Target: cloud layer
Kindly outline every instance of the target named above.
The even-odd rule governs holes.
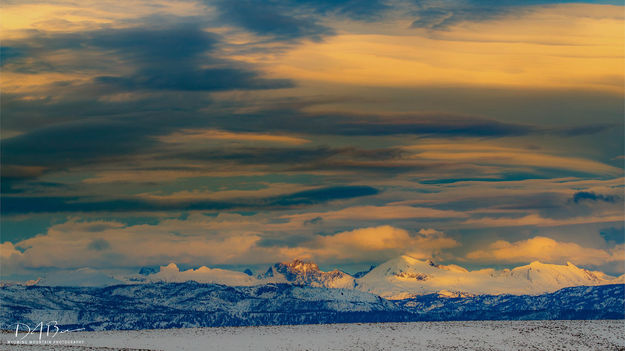
[[[40,273],[87,267],[125,270],[176,263],[181,272],[204,265],[237,268],[301,257],[356,270],[403,253],[477,267],[488,263],[507,265],[535,259],[553,262],[567,261],[621,273],[623,233],[623,61],[622,4],[611,1],[456,1],[298,0],[274,1],[166,0],[123,3],[89,1],[25,1],[4,3],[0,51],[3,81],[1,136],[1,277],[36,278]]]

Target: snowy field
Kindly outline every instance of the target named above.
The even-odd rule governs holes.
[[[3,332],[1,349],[14,350],[167,350],[379,350],[625,350],[625,320],[610,321],[494,321],[472,322],[432,322],[365,324],[342,324],[248,327],[202,328],[133,331],[81,332],[68,333],[51,338],[43,334],[41,341],[52,341],[58,344],[34,345],[10,345],[15,339],[15,334]],[[39,336],[30,334],[24,341],[37,341]],[[60,342],[72,343],[64,346]]]

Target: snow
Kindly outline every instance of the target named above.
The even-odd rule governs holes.
[[[169,265],[160,267],[159,272],[147,276],[146,282],[176,282],[195,281],[199,283],[206,283],[221,284],[233,286],[248,286],[257,285],[258,281],[247,274],[240,272],[215,268],[211,268],[204,266],[198,268],[181,271],[175,263],[170,263]]]
[[[211,349],[226,351],[231,350],[527,350],[531,349],[546,350],[622,350],[625,346],[625,320],[604,320],[600,321],[498,321],[452,322],[385,323],[369,324],[339,324],[283,326],[205,328],[129,331],[75,332],[59,335],[52,340],[74,342],[71,346],[53,346],[11,345],[10,350],[51,350],[67,351],[92,350],[127,350],[131,349],[197,351]],[[15,341],[14,333],[0,333],[1,344],[6,347],[7,341]],[[24,340],[37,342],[38,335],[30,335]],[[42,341],[50,340],[44,334]]]
[[[625,282],[625,274],[617,278],[605,274],[580,268],[569,262],[565,265],[547,264],[536,261],[524,266],[504,270],[486,269],[471,271],[457,265],[441,265],[428,260],[419,260],[405,255],[390,260],[370,270],[358,278],[338,270],[327,272],[321,271],[315,263],[298,260],[271,265],[265,272],[254,276],[241,272],[204,266],[194,269],[182,270],[174,263],[160,267],[158,271],[150,274],[140,274],[114,277],[89,268],[85,268],[70,272],[51,273],[39,281],[29,283],[41,286],[109,286],[124,283],[129,284],[163,282],[180,282],[191,281],[232,286],[251,286],[280,283],[339,289],[354,289],[378,295],[388,299],[405,299],[420,295],[438,293],[442,296],[467,296],[483,294],[492,294],[537,295],[556,291],[565,287],[606,285]],[[13,285],[6,283],[1,285]]]
[[[296,259],[291,262],[277,263],[270,267],[266,273],[257,276],[259,284],[274,283],[291,283],[301,285],[306,285],[314,287],[337,288],[344,288],[349,289],[355,287],[355,278],[348,274],[335,269],[330,272],[324,272],[320,270],[317,264]]]
[[[475,271],[470,271],[455,265],[439,265],[429,260],[422,261],[405,255],[386,262],[375,268],[361,278],[357,280],[357,289],[373,293],[389,299],[404,299],[413,296],[434,293],[439,293],[443,295],[456,294],[464,295],[485,294],[512,294],[519,295],[526,294],[535,295],[553,292],[566,287],[577,286],[589,286],[619,283],[622,279],[609,276],[601,272],[594,272],[579,268],[569,262],[565,265],[547,264],[535,261],[527,265],[505,270],[484,269]]]

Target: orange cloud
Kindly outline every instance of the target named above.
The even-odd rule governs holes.
[[[385,260],[401,254],[407,254],[419,258],[429,258],[440,252],[441,250],[458,246],[458,242],[441,232],[429,229],[420,231],[413,236],[406,230],[387,225],[375,227],[362,228],[327,236],[319,236],[310,242],[299,248],[282,250],[283,254],[293,258],[300,257],[315,259],[340,261],[355,260]]]
[[[500,227],[523,226],[532,226],[547,227],[579,224],[598,223],[623,222],[625,216],[621,213],[614,213],[612,214],[605,214],[601,216],[587,217],[575,217],[564,219],[556,219],[544,218],[536,214],[531,214],[526,216],[514,218],[496,218],[486,217],[475,219],[468,219],[462,224],[481,227]]]
[[[556,6],[537,7],[530,11],[503,19],[466,23],[450,28],[444,34],[423,29],[409,29],[409,23],[404,21],[384,24],[385,34],[374,34],[360,27],[361,33],[354,34],[353,28],[346,28],[337,35],[321,42],[311,42],[296,48],[266,65],[272,73],[312,82],[324,82],[386,86],[445,85],[468,85],[553,88],[592,88],[621,93],[624,73],[622,62],[624,41],[622,16],[613,15],[622,12],[621,7],[589,4],[581,5],[564,4]]]
[[[327,262],[362,260],[369,262],[385,260],[406,253],[415,257],[428,258],[447,248],[458,246],[458,242],[441,232],[431,229],[425,229],[415,233],[389,226],[362,228],[330,235],[311,235],[309,240],[294,247],[279,244],[270,246],[260,244],[261,240],[270,234],[292,232],[300,227],[291,223],[275,223],[262,217],[246,216],[232,214],[209,217],[199,214],[192,214],[184,220],[176,219],[163,220],[157,225],[137,225],[127,226],[121,223],[104,221],[78,222],[74,220],[52,226],[46,233],[14,244],[4,243],[1,247],[3,271],[8,270],[53,267],[63,269],[85,267],[101,268],[132,267],[147,265],[160,265],[169,262],[197,265],[271,263],[297,258],[307,258]],[[213,279],[223,272],[203,269],[196,272],[188,272],[184,274]]]
[[[482,165],[504,165],[522,167],[536,167],[556,169],[563,169],[598,174],[618,175],[622,174],[622,169],[592,160],[576,157],[552,155],[543,150],[531,150],[523,148],[506,147],[491,143],[479,142],[457,142],[455,143],[427,143],[409,146],[404,148],[417,153],[411,158],[422,160],[450,161],[458,163],[472,163]]]
[[[211,191],[203,191],[197,190],[176,192],[168,195],[151,194],[147,193],[137,195],[140,197],[155,200],[173,201],[192,200],[204,199],[213,200],[250,199],[276,196],[294,193],[296,192],[310,190],[318,188],[313,186],[307,186],[299,184],[281,183],[265,183],[263,188],[252,190],[241,190],[235,189],[231,190]]]
[[[582,247],[578,244],[570,242],[559,242],[550,238],[538,236],[530,239],[514,242],[510,242],[502,240],[497,241],[489,245],[486,249],[473,251],[467,254],[466,258],[470,260],[488,262],[515,263],[525,263],[538,260],[538,261],[550,263],[565,263],[569,261],[575,264],[588,265],[599,265],[616,261],[622,261],[625,256],[625,246],[621,245],[609,250]]]
[[[353,206],[336,211],[324,212],[310,212],[302,214],[290,215],[284,217],[297,221],[302,221],[309,220],[320,217],[326,220],[347,220],[351,219],[364,220],[372,220],[422,218],[453,218],[466,217],[465,213],[449,210],[440,210],[429,208],[405,206]]]
[[[206,130],[184,130],[159,138],[159,140],[168,143],[188,143],[191,141],[197,141],[226,140],[248,142],[258,142],[281,143],[297,145],[307,143],[309,142],[309,140],[302,138],[284,135],[279,135],[259,133],[237,133],[210,129]]]

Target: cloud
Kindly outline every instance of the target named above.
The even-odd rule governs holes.
[[[398,148],[377,148],[371,149],[355,147],[331,147],[327,146],[305,147],[273,147],[251,146],[229,147],[221,146],[217,148],[181,150],[162,155],[163,160],[171,158],[194,162],[199,161],[208,161],[212,163],[219,163],[232,170],[280,173],[334,173],[338,172],[367,173],[397,173],[426,168],[430,166],[415,161],[407,162],[403,159],[405,152]]]
[[[365,221],[388,220],[419,218],[460,218],[468,216],[461,212],[420,207],[402,206],[355,206],[341,209],[336,211],[320,212],[309,212],[301,214],[289,215],[284,217],[297,221],[312,221],[318,218],[318,221],[339,220],[352,220]]]
[[[258,221],[251,221],[240,215],[226,215],[213,218],[199,214],[190,216],[184,220],[173,219],[160,221],[157,225],[140,225],[122,226],[114,222],[106,229],[95,232],[90,230],[94,223],[72,220],[65,223],[51,226],[45,234],[21,241],[16,244],[3,244],[3,251],[9,254],[8,259],[2,261],[23,269],[35,269],[49,267],[68,269],[86,267],[111,269],[163,264],[169,262],[198,265],[240,261],[245,262],[245,256],[259,239]],[[94,251],[94,243],[100,248]],[[15,248],[25,250],[21,254]],[[104,241],[109,244],[103,246]]]
[[[154,146],[156,142],[145,137],[159,129],[158,125],[142,127],[135,121],[84,120],[86,121],[66,123],[42,128],[11,138],[1,140],[3,151],[3,161],[10,165],[32,167],[47,167],[51,169],[60,168],[72,165],[100,162],[104,159],[133,152]]]
[[[87,249],[93,250],[96,251],[101,251],[106,250],[111,248],[110,243],[107,241],[103,239],[96,239],[92,241],[87,245]]]
[[[455,247],[459,245],[457,241],[436,230],[426,229],[422,230],[412,235],[406,230],[387,225],[383,226],[362,228],[326,236],[320,236],[301,247],[288,250],[286,252],[292,251],[292,255],[302,256],[325,261],[378,261],[388,259],[403,254],[408,254],[416,258],[430,258],[438,254],[441,250]]]
[[[420,160],[445,161],[457,163],[473,163],[481,165],[501,165],[513,167],[532,167],[546,169],[557,169],[568,170],[582,173],[608,175],[616,176],[623,172],[620,168],[589,159],[571,156],[564,156],[547,154],[542,150],[535,150],[524,148],[504,146],[488,143],[475,143],[465,142],[445,143],[432,142],[405,147],[417,153],[412,158]]]
[[[217,201],[234,200],[238,199],[241,200],[260,199],[292,194],[303,191],[316,189],[320,187],[285,183],[265,183],[260,185],[262,188],[250,190],[235,189],[214,191],[205,191],[195,190],[191,191],[185,190],[169,194],[149,193],[139,194],[140,197],[151,200],[158,201],[176,201],[211,200]]]
[[[600,230],[600,234],[602,238],[603,237],[606,242],[613,242],[617,244],[623,244],[625,241],[625,227],[607,227],[609,228],[604,228]]]
[[[124,77],[104,76],[97,77],[95,82],[115,86],[116,88],[134,91],[138,89],[172,90],[183,91],[214,91],[238,89],[243,90],[268,89],[280,89],[293,87],[293,82],[283,79],[266,79],[260,78],[258,73],[250,70],[230,68],[215,68],[198,70],[180,67],[172,69],[168,67],[152,69],[145,69],[133,75]]]
[[[261,36],[270,36],[277,40],[289,40],[302,38],[306,38],[314,40],[321,40],[322,36],[334,34],[333,30],[319,23],[317,19],[312,16],[304,14],[299,14],[291,8],[277,2],[270,1],[262,2],[246,0],[236,0],[232,1],[220,1],[216,3],[223,19],[228,22],[233,23]]]
[[[618,196],[612,195],[595,194],[594,192],[580,191],[573,194],[573,202],[578,203],[585,201],[601,201],[611,203],[615,203],[619,198]]]
[[[439,231],[428,229],[412,232],[387,225],[361,228],[329,235],[314,234],[301,225],[272,219],[261,215],[246,216],[234,214],[220,214],[215,217],[194,213],[183,219],[165,219],[156,224],[121,225],[113,221],[107,227],[105,222],[82,222],[74,220],[51,226],[46,233],[13,244],[7,243],[2,244],[3,274],[14,273],[17,268],[24,271],[42,269],[72,269],[86,267],[111,269],[109,270],[155,265],[163,265],[170,262],[192,266],[234,264],[263,264],[299,258],[310,258],[322,263],[341,262],[369,262],[385,260],[406,253],[419,257],[433,257],[445,249],[459,246],[458,242]],[[201,269],[180,274],[175,266],[163,270],[162,275],[172,274],[184,280],[194,276],[207,278],[219,277],[222,272],[218,270]],[[286,243],[288,235],[299,235],[298,243],[290,245]],[[268,244],[271,238],[279,238],[283,240]],[[92,231],[94,224],[103,227],[98,231]]]
[[[480,19],[502,15],[499,6],[482,6],[478,9],[456,8],[458,2],[448,1],[452,6],[427,6],[417,9],[404,9],[406,15],[384,22],[376,32],[364,27],[359,31],[344,30],[322,42],[304,42],[273,61],[284,75],[303,82],[322,82],[326,85],[396,87],[407,89],[418,87],[436,88],[453,86],[462,87],[517,88],[522,96],[525,90],[557,90],[570,89],[603,91],[622,95],[622,72],[618,54],[622,39],[615,37],[586,36],[581,24],[590,22],[597,32],[615,30],[622,26],[622,19],[612,15],[619,12],[620,7],[584,4],[580,5],[540,6],[529,10],[522,6],[501,20],[485,21]],[[410,13],[414,14],[416,28],[406,31],[405,22]],[[604,65],[591,72],[584,68],[589,61]],[[597,37],[602,37],[601,49],[597,48]],[[455,103],[445,105],[444,110],[452,110]],[[404,94],[397,89],[393,89],[395,94]],[[530,31],[520,29],[528,27],[536,30]],[[489,105],[499,103],[491,99]],[[542,61],[537,65],[536,58]]]
[[[15,43],[16,47],[28,52],[31,60],[41,60],[45,62],[47,56],[59,51],[68,50],[75,56],[92,55],[98,58],[108,56],[118,65],[112,66],[96,60],[100,67],[88,62],[72,62],[71,69],[82,68],[95,75],[95,83],[113,84],[125,89],[205,90],[209,91],[235,89],[268,89],[289,87],[293,85],[291,81],[283,79],[262,79],[258,72],[243,63],[212,56],[217,54],[220,37],[202,29],[202,25],[192,18],[187,18],[187,22],[157,24],[146,22],[137,27],[123,28],[108,28],[70,33],[41,32]],[[60,64],[42,64],[37,73],[45,72],[46,68],[63,72],[66,65]],[[107,75],[97,75],[97,71],[105,71]]]
[[[186,211],[209,210],[277,208],[317,204],[333,201],[374,195],[378,193],[377,189],[367,186],[333,186],[299,191],[281,195],[276,195],[258,199],[253,198],[238,198],[239,201],[224,201],[227,199],[215,199],[198,197],[147,197],[143,196],[131,198],[100,199],[94,200],[89,197],[73,196],[26,197],[18,196],[2,196],[2,214],[73,212],[97,212],[158,211]]]
[[[271,89],[292,87],[294,83],[285,79],[265,79],[260,77],[259,73],[246,67],[241,63],[214,58],[206,55],[213,51],[218,40],[217,36],[202,30],[197,24],[185,24],[167,28],[139,28],[94,32],[87,36],[87,42],[97,47],[114,50],[119,55],[137,66],[137,71],[133,74],[117,76],[100,76],[95,78],[96,82],[115,85],[119,88],[132,90],[141,89],[196,91],[211,91],[237,89]],[[216,67],[202,68],[211,64]]]
[[[467,259],[475,261],[496,263],[525,263],[538,260],[547,263],[556,263],[561,264],[569,261],[575,264],[597,266],[616,261],[622,261],[625,256],[625,247],[622,245],[618,245],[610,249],[605,250],[585,247],[573,242],[561,242],[546,237],[538,236],[526,240],[511,242],[503,240],[499,240],[489,245],[484,249],[469,252],[466,256]]]
[[[236,122],[237,127],[243,125],[253,130],[258,127],[260,121],[270,121],[278,130],[311,134],[353,136],[415,135],[430,136],[458,136],[497,137],[527,135],[539,131],[535,126],[499,121],[482,117],[458,114],[428,113],[397,114],[389,113],[372,114],[368,113],[348,113],[336,112],[314,113],[291,109],[281,110],[272,110],[268,109],[248,114],[241,114],[233,116],[231,122]],[[293,120],[293,115],[297,115],[301,117]]]
[[[595,216],[588,216],[572,217],[561,219],[545,218],[537,214],[531,214],[519,217],[485,217],[470,219],[463,222],[462,225],[480,227],[506,227],[525,226],[546,227],[563,226],[596,223],[603,223],[622,222],[624,219],[624,215],[618,212],[616,213],[613,212]]]
[[[271,203],[280,206],[284,206],[319,203],[340,199],[347,199],[357,197],[369,196],[378,194],[379,190],[368,186],[337,186],[303,191],[275,199]]]
[[[459,23],[467,21],[479,21],[488,20],[509,14],[510,9],[506,7],[492,7],[488,6],[476,7],[433,7],[421,9],[416,11],[416,18],[411,25],[412,28],[425,28],[437,30],[446,29]]]
[[[17,50],[11,47],[4,46],[0,46],[0,67],[4,66],[7,62],[7,60],[11,60],[13,58],[20,57],[21,53]]]
[[[13,243],[7,241],[7,242],[0,243],[0,275],[6,276],[18,273],[21,273],[28,268],[21,266],[21,262],[23,258],[22,252],[15,247]]]
[[[22,254],[23,253],[16,249],[13,243],[6,241],[8,242],[1,243],[0,246],[0,258],[2,258],[2,260],[7,260],[11,259],[12,256],[21,256]]]
[[[468,1],[439,1],[423,2],[424,6],[423,5],[415,11],[417,19],[413,21],[411,26],[414,28],[426,28],[436,30],[444,30],[464,22],[478,22],[498,19],[505,16],[518,16],[525,13],[531,12],[533,6],[542,5],[550,5],[572,3],[578,3],[578,0],[486,0],[470,0]],[[593,3],[618,4],[613,1],[591,1],[584,1],[587,3]]]
[[[345,16],[352,19],[368,21],[378,19],[387,10],[391,9],[391,7],[385,0],[291,0],[292,6],[301,6],[307,9],[310,9],[323,15],[334,15]]]
[[[268,1],[238,0],[220,0],[210,4],[216,6],[222,20],[226,23],[238,26],[257,35],[267,37],[280,41],[294,41],[304,39],[320,41],[327,37],[335,34],[334,30],[327,25],[327,18],[337,17],[355,20],[370,21],[377,19],[390,7],[380,0],[322,0],[318,1],[304,0]]]
[[[185,129],[165,136],[159,137],[160,141],[168,143],[188,143],[194,141],[217,141],[222,142],[225,140],[230,140],[236,142],[256,142],[279,143],[298,145],[310,142],[311,141],[303,138],[285,135],[279,135],[264,133],[253,133],[249,132],[245,133],[239,133],[210,129],[206,130],[192,129]]]

